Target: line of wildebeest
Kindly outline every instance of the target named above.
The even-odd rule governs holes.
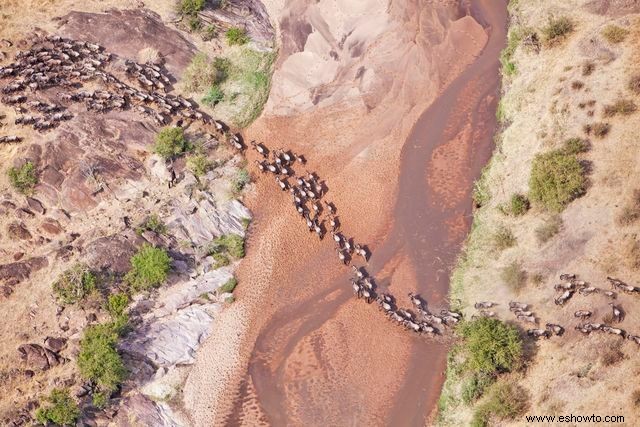
[[[617,291],[627,294],[640,294],[640,287],[631,286],[618,279],[606,277],[613,290],[606,290],[595,287],[582,280],[578,280],[575,274],[561,274],[559,279],[563,282],[554,285],[554,290],[559,293],[554,299],[554,303],[559,306],[564,306],[573,296],[576,292],[583,296],[588,296],[594,294],[600,294],[612,300],[617,300]],[[575,326],[576,330],[588,336],[591,332],[601,332],[625,338],[640,344],[640,336],[631,334],[622,329],[609,324],[588,322],[594,315],[593,310],[581,309],[574,312],[574,317],[583,322]],[[510,310],[518,320],[528,323],[538,325],[539,321],[529,304],[512,301],[508,304]],[[528,329],[526,334],[537,339],[563,335],[565,330],[560,324],[546,323],[544,329],[536,328]],[[611,301],[607,304],[611,307],[607,322],[619,323],[623,321],[626,314],[622,306]],[[475,303],[475,307],[479,312],[479,316],[493,317],[497,314],[489,309],[498,304],[488,301]]]
[[[212,119],[197,109],[195,102],[167,93],[172,87],[172,80],[162,66],[120,59],[97,44],[54,36],[34,35],[30,49],[18,52],[13,63],[0,67],[0,80],[10,79],[2,88],[1,103],[13,107],[16,113],[15,124],[32,127],[41,132],[52,129],[74,117],[65,107],[71,103],[84,103],[87,110],[100,113],[116,110],[132,110],[150,118],[158,125],[167,125],[177,118],[177,125],[182,126],[184,122],[200,121],[205,127],[210,126],[238,151],[244,151],[247,147],[239,134],[232,134],[224,123]],[[296,176],[294,166],[307,164],[304,156],[282,149],[271,150],[261,143],[251,142],[251,146],[264,158],[254,163],[263,174],[271,174],[281,190],[290,194],[295,209],[311,232],[322,240],[327,232],[331,234],[339,262],[349,266],[356,255],[368,263],[370,255],[369,248],[342,234],[336,206],[332,203],[322,200],[328,190],[325,182],[312,172]],[[375,281],[362,266],[351,265],[354,274],[350,281],[355,296],[369,303],[376,301],[383,312],[395,322],[417,333],[439,334],[441,327],[454,325],[462,319],[461,313],[443,309],[437,314],[430,312],[424,300],[412,293],[407,294],[413,310],[397,307],[396,298],[389,293],[377,293]],[[577,292],[584,296],[599,292],[612,299],[616,298],[616,292],[601,290],[576,279],[576,275],[564,274],[559,277],[564,282],[554,287],[560,293],[554,300],[556,304],[562,306]],[[621,329],[602,323],[582,323],[575,328],[585,334],[597,331],[616,335],[640,343],[640,336],[632,335]],[[538,325],[538,320],[527,303],[510,302],[509,307],[518,320]],[[527,331],[528,335],[535,338],[546,338],[564,333],[564,327],[547,322],[545,329],[534,328]],[[629,294],[640,293],[640,288],[628,285],[618,279],[608,278],[613,288]],[[496,303],[480,302],[475,304],[480,316],[492,317],[496,314],[489,310]],[[611,320],[620,323],[626,315],[621,307],[611,302]],[[23,139],[16,135],[0,135],[0,143],[19,143]],[[588,310],[577,310],[574,316],[585,322],[594,314]],[[83,87],[89,82],[104,84],[104,89],[88,91]],[[117,77],[114,72],[135,83],[131,84]],[[7,47],[13,44],[7,40],[1,40]],[[50,89],[63,88],[53,94]]]

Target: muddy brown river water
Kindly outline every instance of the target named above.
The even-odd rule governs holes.
[[[350,271],[336,267],[335,255],[330,245],[316,246],[314,259],[303,263],[290,262],[281,277],[282,292],[278,294],[278,307],[260,329],[251,354],[247,373],[227,425],[249,424],[245,414],[255,409],[260,423],[272,425],[422,425],[433,423],[434,408],[442,385],[449,340],[390,333],[392,327],[374,305],[354,304],[348,280]],[[391,292],[406,306],[406,291],[415,288],[433,309],[446,308],[449,275],[471,223],[471,194],[473,183],[493,151],[493,139],[497,126],[495,114],[499,93],[499,54],[505,43],[507,18],[506,0],[475,0],[459,2],[460,15],[469,15],[485,29],[489,39],[481,52],[442,92],[416,122],[402,148],[392,222],[373,247],[373,255],[366,270],[377,279],[378,290]],[[277,209],[256,208],[256,223],[276,221]],[[401,264],[408,272],[410,287],[396,271]],[[371,327],[371,318],[381,327]]]

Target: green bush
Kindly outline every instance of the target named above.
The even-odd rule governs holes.
[[[560,231],[562,224],[562,220],[560,216],[554,215],[545,223],[535,229],[535,233],[539,243],[543,244],[550,240],[554,236]]]
[[[463,385],[461,395],[463,403],[468,405],[480,398],[488,387],[495,382],[495,377],[492,375],[484,373],[474,373],[468,378]]]
[[[568,154],[561,150],[556,150],[551,152],[537,155],[533,160],[531,176],[529,183],[530,190],[529,194],[532,200],[539,203],[547,210],[558,212],[562,211],[570,202],[584,193],[585,189],[585,181],[583,168],[575,155]]]
[[[207,252],[210,255],[221,253],[228,254],[237,259],[243,258],[245,256],[244,241],[244,237],[233,233],[220,236],[212,241],[209,245]]]
[[[609,24],[603,29],[602,34],[605,39],[609,42],[615,44],[623,42],[628,34],[629,34],[629,30],[623,28],[612,24]]]
[[[505,210],[506,213],[515,216],[521,216],[525,214],[529,210],[530,206],[529,200],[525,195],[519,194],[513,194],[510,199],[508,205]]]
[[[500,227],[493,236],[493,246],[496,250],[501,251],[514,246],[518,242],[513,234],[509,229],[505,227]]]
[[[514,420],[525,412],[528,406],[528,397],[525,390],[521,387],[505,380],[496,382],[488,391],[486,400],[476,408],[471,425],[475,427],[483,427],[489,425],[490,419],[505,420]]]
[[[39,408],[36,412],[36,418],[39,423],[46,425],[50,423],[61,426],[74,426],[80,415],[80,410],[78,405],[70,395],[69,390],[65,388],[61,389],[52,389],[50,395],[45,399],[49,404],[45,407]]]
[[[243,28],[235,27],[231,27],[226,32],[226,38],[229,45],[241,45],[246,44],[250,40],[246,32]]]
[[[226,282],[226,283],[221,286],[220,285],[219,292],[222,293],[229,293],[233,292],[233,291],[237,285],[237,278],[233,277]]]
[[[215,261],[213,268],[216,269],[229,265],[231,261],[229,257],[226,253],[214,253],[211,255]]]
[[[511,371],[520,366],[522,354],[522,341],[515,326],[503,322],[498,319],[485,317],[463,322],[457,329],[463,339],[462,348],[466,356],[465,367],[472,372],[492,375],[498,373]]]
[[[250,177],[249,172],[245,169],[240,169],[237,173],[232,182],[232,186],[233,192],[237,194],[243,190],[246,185],[250,182]]]
[[[155,247],[145,244],[131,258],[132,269],[125,275],[125,280],[136,290],[146,290],[160,285],[165,281],[170,270],[171,260],[167,253],[164,249]]]
[[[103,409],[107,406],[110,395],[108,393],[102,392],[97,392],[92,395],[92,403],[96,408]]]
[[[32,162],[28,161],[20,167],[10,167],[7,173],[10,180],[11,185],[19,192],[26,195],[32,194],[36,185],[38,182],[38,177],[35,165]]]
[[[209,160],[206,154],[200,153],[188,156],[186,164],[187,168],[198,178],[204,175],[209,171],[215,167],[215,163]]]
[[[194,15],[203,9],[206,2],[206,0],[181,0],[179,4],[179,10],[182,14],[187,15]]]
[[[121,292],[110,295],[107,300],[106,309],[114,319],[124,315],[126,310],[129,303],[129,297],[125,292]]]
[[[215,85],[219,84],[226,79],[229,67],[229,61],[221,58],[217,59],[212,62],[206,54],[202,53],[198,53],[193,57],[191,62],[183,74],[183,78],[185,89],[189,92],[203,92]]]
[[[565,17],[550,17],[546,26],[542,30],[542,35],[543,33],[545,43],[549,46],[554,45],[562,40],[574,30],[574,24],[569,18]]]
[[[513,261],[509,266],[503,268],[501,272],[501,278],[505,284],[511,289],[516,292],[520,290],[526,283],[527,275],[526,271],[522,269],[521,265],[517,261]]]
[[[86,265],[78,263],[62,273],[52,285],[53,291],[59,300],[67,304],[74,304],[88,296],[97,290],[97,277],[90,271]]]
[[[156,137],[155,147],[153,151],[165,159],[170,159],[187,151],[191,148],[187,140],[181,127],[165,127],[160,131]]]
[[[571,138],[564,141],[563,146],[563,150],[565,154],[573,155],[583,153],[589,151],[589,146],[588,142],[580,138]]]
[[[154,232],[158,234],[165,234],[167,231],[166,225],[164,223],[157,214],[152,214],[139,226],[137,230],[139,235],[146,231],[150,231]]]
[[[213,85],[202,99],[202,102],[206,105],[210,107],[214,107],[215,106],[224,99],[224,93],[218,85]]]
[[[93,325],[86,328],[84,336],[80,342],[80,350],[77,361],[79,370],[82,377],[96,383],[102,392],[111,393],[116,390],[126,377],[127,373],[120,355],[117,351],[116,347],[122,328],[122,324],[114,322],[110,323]]]

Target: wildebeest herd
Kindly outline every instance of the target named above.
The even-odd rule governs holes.
[[[583,296],[588,296],[596,294],[600,294],[611,300],[617,300],[617,290],[626,294],[640,294],[640,287],[631,286],[618,279],[606,277],[613,290],[606,290],[595,287],[582,280],[578,280],[575,274],[560,274],[561,283],[555,284],[554,289],[558,294],[554,299],[554,303],[559,306],[563,306],[573,297],[576,292]],[[593,332],[603,332],[631,340],[640,345],[640,335],[629,334],[624,330],[606,323],[619,323],[624,320],[626,313],[620,304],[609,302],[610,311],[605,317],[605,323],[593,323],[587,322],[594,314],[594,310],[584,309],[574,311],[574,317],[582,322],[575,326],[575,330],[587,335]],[[510,301],[509,308],[519,321],[538,325],[539,320],[531,310],[530,305],[522,302]],[[553,335],[562,336],[566,330],[560,324],[546,323],[544,329],[536,328],[528,329],[527,334],[534,339],[548,338]],[[495,312],[488,310],[496,305],[494,302],[485,301],[474,304],[480,316],[495,317]]]

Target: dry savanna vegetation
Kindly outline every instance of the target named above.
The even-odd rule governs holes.
[[[469,334],[459,330],[460,342],[450,354],[446,381],[440,402],[439,421],[440,425],[520,425],[524,414],[558,415],[583,412],[624,415],[627,423],[639,422],[640,390],[627,386],[629,376],[640,373],[637,344],[631,340],[596,332],[582,333],[574,328],[583,322],[573,314],[581,309],[592,312],[589,321],[613,325],[631,335],[640,335],[640,297],[616,291],[616,300],[609,299],[604,291],[612,291],[606,276],[615,277],[633,286],[640,286],[640,204],[638,143],[640,88],[640,7],[621,10],[618,2],[581,1],[559,2],[547,0],[532,2],[512,0],[509,6],[511,17],[507,45],[502,55],[503,93],[497,114],[502,126],[495,153],[474,189],[474,226],[452,277],[451,298],[467,316],[469,327],[490,318],[495,328],[510,326],[522,344],[518,367],[482,371],[470,369],[469,360],[476,347],[469,348]],[[560,306],[553,301],[562,293],[554,289],[563,273],[573,274],[597,290],[588,295],[577,292]],[[486,335],[481,341],[484,355],[513,346],[500,337]],[[547,323],[563,326],[564,333],[537,340],[527,334],[528,329],[544,328]],[[516,301],[527,305],[526,313],[516,316],[508,303]],[[494,302],[490,309],[474,309],[476,302]],[[617,317],[610,304],[624,310],[624,318]]]

